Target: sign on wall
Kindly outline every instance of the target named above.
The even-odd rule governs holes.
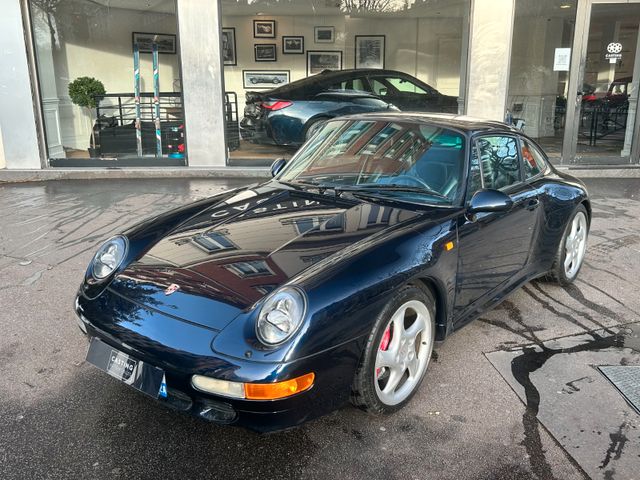
[[[554,55],[554,64],[553,71],[569,71],[570,67],[571,48],[556,48]]]
[[[607,45],[607,52],[604,57],[609,60],[609,62],[613,64],[622,59],[622,52],[621,54],[623,48],[621,43],[617,42],[612,42]]]

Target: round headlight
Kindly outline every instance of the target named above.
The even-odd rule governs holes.
[[[116,270],[121,264],[125,258],[128,242],[126,238],[122,236],[116,236],[103,244],[93,258],[91,271],[93,277],[99,280],[103,280]]]
[[[256,332],[260,341],[266,345],[272,346],[277,345],[282,343],[292,336],[298,329],[302,323],[306,312],[306,299],[302,291],[292,287],[284,287],[269,296],[264,303],[259,313],[256,328]]]

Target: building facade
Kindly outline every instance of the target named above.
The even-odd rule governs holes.
[[[315,123],[338,114],[382,108],[379,104],[392,104],[403,110],[452,112],[512,122],[541,144],[556,164],[624,165],[640,162],[640,115],[637,108],[640,73],[640,1],[582,0],[4,0],[0,26],[3,52],[0,65],[0,168],[17,169],[130,166],[241,167],[268,165],[277,157],[290,157]],[[287,84],[304,80],[294,91]]]

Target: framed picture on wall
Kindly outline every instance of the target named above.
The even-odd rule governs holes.
[[[158,44],[158,53],[165,54],[176,54],[176,34],[161,34],[142,32],[132,32],[132,45],[138,43],[139,53],[152,53],[152,46],[154,42]]]
[[[235,28],[230,27],[228,28],[222,28],[222,50],[223,62],[225,66],[233,66],[237,65],[236,46]]]
[[[253,34],[254,38],[275,38],[276,24],[275,20],[253,20]]]
[[[290,70],[243,70],[243,88],[248,89],[259,89],[263,88],[268,89],[274,88],[281,85],[289,83],[290,79]]]
[[[304,54],[304,36],[282,36],[282,54]]]
[[[314,29],[314,39],[315,43],[335,43],[335,27],[331,26],[315,26]]]
[[[307,51],[307,75],[310,76],[321,72],[325,70],[342,70],[342,51]]]
[[[355,68],[366,68],[383,69],[385,65],[385,35],[379,35],[365,36],[355,35]]]
[[[255,62],[271,62],[276,61],[276,44],[254,44]]]

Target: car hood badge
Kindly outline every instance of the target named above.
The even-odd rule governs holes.
[[[170,295],[174,293],[181,288],[180,287],[180,286],[176,284],[170,284],[164,291],[165,295]]]

